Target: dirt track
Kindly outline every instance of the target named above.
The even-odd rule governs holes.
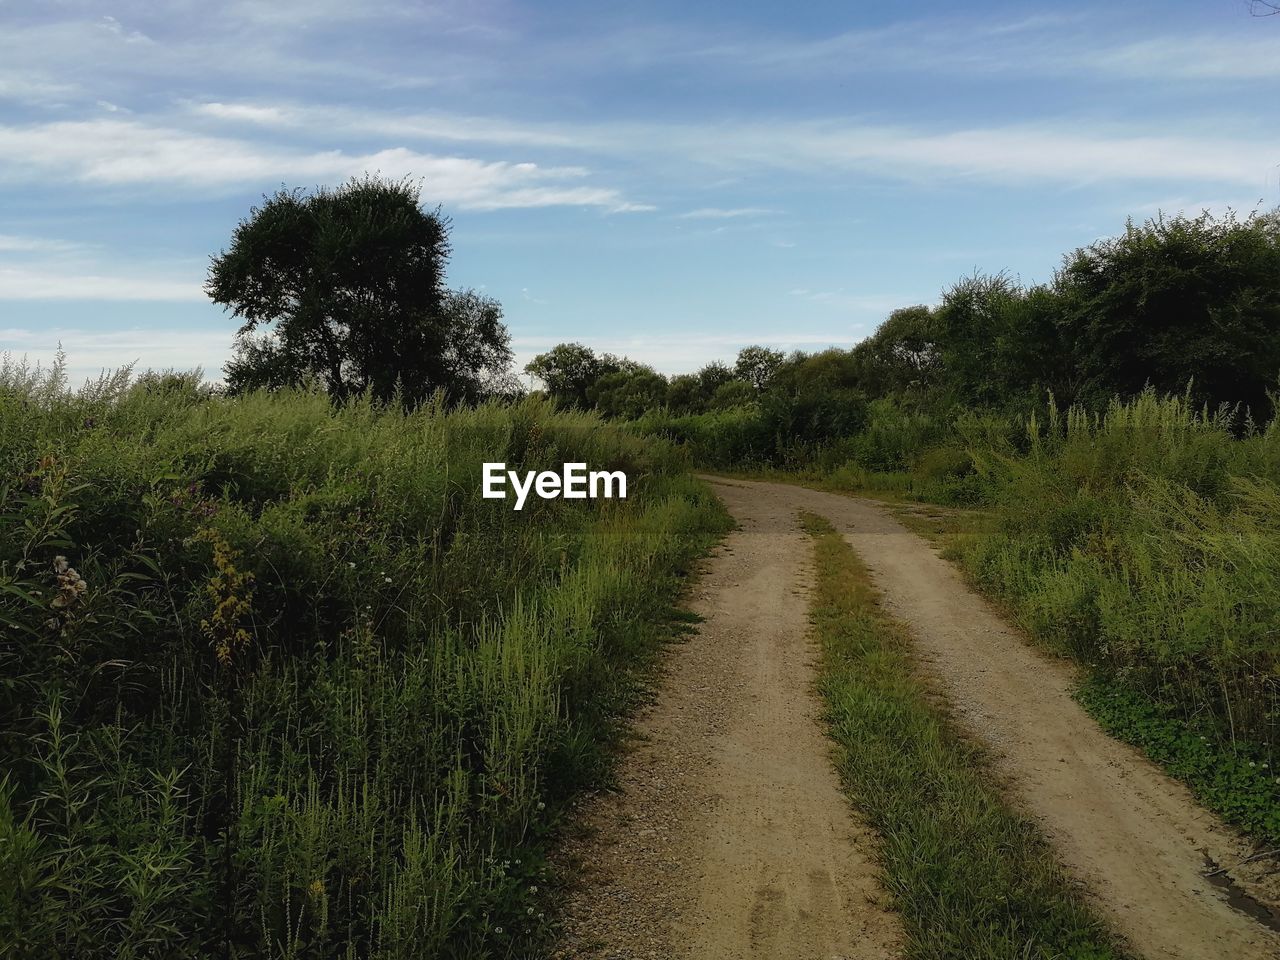
[[[1270,960],[1280,956],[1280,937],[1228,900],[1242,897],[1204,878],[1205,863],[1235,864],[1251,851],[1198,806],[1182,788],[1129,748],[1104,735],[1071,698],[1069,667],[1033,650],[926,545],[873,503],[786,485],[718,480],[715,487],[741,526],[710,561],[692,608],[707,618],[697,636],[672,652],[656,703],[639,724],[641,743],[623,762],[618,793],[596,799],[584,814],[592,835],[568,852],[583,867],[583,885],[569,901],[565,956],[630,958],[879,957],[896,955],[901,933],[875,882],[864,831],[851,816],[831,770],[812,688],[812,652],[805,638],[811,546],[796,524],[800,508],[827,517],[863,556],[890,610],[910,626],[920,661],[955,708],[957,719],[989,746],[1013,799],[1040,821],[1068,868],[1084,883],[1115,927],[1147,958]],[[1260,899],[1268,899],[1252,876],[1235,869],[1230,876]]]

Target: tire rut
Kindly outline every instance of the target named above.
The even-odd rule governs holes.
[[[812,581],[811,540],[801,531],[793,505],[721,490],[739,526],[712,556],[701,576],[690,608],[705,618],[695,636],[668,651],[660,692],[637,724],[638,744],[620,763],[618,791],[594,798],[581,813],[587,836],[569,843],[564,854],[581,880],[565,904],[565,936],[559,957],[662,958],[768,958],[868,960],[899,956],[902,936],[896,916],[887,910],[870,852],[870,838],[840,791],[814,685],[816,652],[809,638],[807,585]]]
[[[1139,954],[1152,960],[1231,958],[1235,960],[1274,960],[1280,956],[1280,938],[1260,917],[1278,915],[1275,876],[1264,863],[1230,870],[1232,885],[1206,878],[1206,864],[1240,864],[1254,848],[1197,803],[1188,790],[1135,750],[1104,733],[1071,696],[1078,674],[1070,664],[1036,649],[967,584],[955,568],[875,502],[793,486],[743,481],[715,482],[717,492],[785,506],[819,513],[843,534],[867,566],[888,610],[908,627],[921,669],[936,682],[962,726],[987,746],[1012,800],[1039,821],[1065,866],[1083,883],[1105,916]]]

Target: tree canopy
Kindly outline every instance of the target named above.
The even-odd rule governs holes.
[[[366,392],[382,402],[397,397],[412,407],[439,389],[456,402],[472,400],[504,373],[512,357],[499,303],[472,291],[449,291],[443,279],[450,252],[449,221],[438,211],[424,211],[416,184],[365,176],[333,189],[277,191],[235,228],[230,248],[213,258],[205,290],[211,298],[242,319],[234,355],[225,372],[232,391],[294,384],[317,377],[336,400]]]

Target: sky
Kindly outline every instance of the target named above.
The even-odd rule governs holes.
[[[76,379],[123,364],[221,373],[239,323],[202,292],[210,257],[225,248],[237,223],[278,187],[334,186],[365,172],[420,179],[424,200],[453,220],[449,286],[476,288],[502,301],[518,362],[569,339],[683,373],[756,342],[787,350],[853,345],[898,306],[936,302],[946,286],[971,273],[1005,271],[1027,283],[1048,280],[1066,252],[1158,213],[1268,209],[1280,205],[1280,17],[1252,17],[1247,0],[1045,4],[1022,2],[676,2],[317,0],[119,0],[0,0],[0,351],[47,364],[61,342]]]

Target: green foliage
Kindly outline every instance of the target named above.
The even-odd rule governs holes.
[[[700,412],[703,408],[704,400],[701,389],[701,384],[697,376],[692,374],[681,374],[670,377],[666,398],[666,409],[676,415],[685,415]]]
[[[1233,749],[1228,749],[1210,733],[1201,733],[1195,722],[1186,722],[1174,706],[1150,699],[1099,673],[1082,686],[1077,697],[1110,734],[1143,749],[1146,754],[1188,783],[1203,803],[1272,847],[1280,841],[1280,777],[1266,758],[1266,751],[1237,741]]]
[[[231,391],[296,386],[317,377],[337,400],[367,392],[382,403],[396,397],[413,407],[441,389],[456,401],[473,402],[510,362],[509,338],[497,302],[470,291],[451,293],[444,288],[444,272],[449,252],[448,223],[439,213],[422,211],[417,187],[405,181],[389,182],[366,176],[334,190],[278,191],[235,228],[230,249],[213,258],[206,289],[211,298],[244,320],[237,337],[237,353],[226,369]]]
[[[542,381],[547,394],[563,406],[585,410],[593,405],[591,390],[602,377],[620,372],[622,368],[617,359],[607,354],[599,357],[589,348],[579,343],[563,343],[542,354],[537,355],[526,365],[525,370]]]
[[[861,393],[850,385],[847,355],[837,350],[811,356],[793,358],[775,372],[768,390],[753,400],[746,383],[730,379],[720,384],[708,412],[679,414],[670,402],[667,410],[649,412],[636,423],[642,430],[686,445],[696,462],[722,468],[798,467],[808,465],[834,442],[856,434],[866,421],[867,405]],[[697,392],[699,377],[672,378],[671,391],[687,386]],[[708,381],[718,379],[720,370],[707,376]]]
[[[1138,225],[1129,222],[1123,235],[1096,243],[1069,256],[1054,284],[1060,307],[1065,346],[1084,381],[1084,396],[1132,395],[1148,384],[1162,392],[1183,390],[1189,382],[1196,402],[1245,404],[1261,416],[1270,411],[1267,392],[1276,388],[1280,371],[1280,213],[1253,215],[1241,221],[1231,212],[1218,219],[1206,212],[1196,217],[1159,217]]]
[[[857,367],[857,381],[864,391],[875,397],[925,393],[937,387],[942,374],[942,365],[939,350],[940,331],[939,314],[927,306],[913,306],[896,310],[878,327],[873,335],[855,346],[851,352]]]
[[[878,860],[907,932],[907,955],[913,958],[1072,958],[1092,960],[1124,956],[1059,864],[1033,822],[1007,807],[980,751],[956,732],[911,663],[908,640],[901,626],[882,610],[866,572],[847,542],[822,518],[806,515],[805,526],[816,538],[817,583],[812,617],[822,653],[820,683],[837,752],[837,762],[848,791],[879,839]]]
[[[762,429],[786,435],[769,453],[752,443],[751,462],[806,465],[823,443],[838,448],[868,422],[863,401],[885,400],[944,422],[966,414],[1018,418],[1044,410],[1046,395],[1099,412],[1116,396],[1133,396],[1149,384],[1161,392],[1188,390],[1193,402],[1246,407],[1257,421],[1271,416],[1269,392],[1280,386],[1280,213],[1265,215],[1156,219],[1071,254],[1051,283],[1025,287],[1004,273],[966,277],[945,291],[936,307],[920,305],[894,310],[873,334],[851,349],[788,356],[758,345],[743,348],[733,368],[717,362],[670,379],[663,395],[654,371],[609,355],[598,357],[580,344],[563,344],[535,359],[528,369],[542,377],[552,395],[572,406],[597,409],[610,418],[638,419],[663,407],[676,418],[718,412],[758,399]],[[906,465],[864,464],[875,452],[860,449],[850,463],[879,473],[901,471]],[[963,498],[980,496],[972,481]]]
[[[7,957],[444,957],[527,955],[546,931],[546,869],[540,853],[570,792],[602,777],[619,712],[636,697],[635,669],[653,655],[686,564],[724,521],[711,495],[685,476],[685,459],[664,443],[535,401],[451,411],[431,402],[411,412],[302,391],[208,397],[181,379],[109,379],[73,395],[51,378],[7,366],[0,376],[0,817],[0,953]],[[574,460],[629,472],[627,501],[531,501],[521,513],[480,497],[480,464],[496,459],[523,471]]]
[[[1130,403],[1114,402],[1103,417],[1075,408],[1064,417],[1029,423],[1027,453],[974,448],[994,486],[996,527],[966,544],[962,560],[979,585],[1007,601],[1034,635],[1091,667],[1117,695],[1114,702],[1094,695],[1086,699],[1113,728],[1142,701],[1160,718],[1160,730],[1147,721],[1125,733],[1186,777],[1218,811],[1250,828],[1271,830],[1280,799],[1271,795],[1268,810],[1253,809],[1253,789],[1206,779],[1198,759],[1180,746],[1189,734],[1207,737],[1206,751],[1244,763],[1277,763],[1280,743],[1280,545],[1280,431],[1274,425],[1241,437],[1229,414],[1197,411],[1182,397],[1160,398],[1150,389]]]
[[[1254,214],[1242,220],[1230,213],[1218,219],[1207,212],[1197,217],[1158,217],[1070,254],[1051,284],[1023,288],[1004,275],[967,277],[945,293],[934,315],[943,389],[960,402],[1025,409],[1046,392],[1097,408],[1115,396],[1132,396],[1149,384],[1161,393],[1189,389],[1196,403],[1244,405],[1262,419],[1273,412],[1268,395],[1280,379],[1280,214]]]
[[[633,365],[627,369],[620,369],[599,377],[588,390],[588,396],[601,416],[610,419],[634,420],[643,415],[646,411],[663,405],[668,387],[667,379],[650,368],[640,365]]]
[[[751,345],[740,350],[734,366],[734,373],[737,379],[751,385],[757,392],[762,391],[768,387],[774,375],[784,362],[785,354],[759,345]]]
[[[720,384],[713,393],[708,405],[711,410],[725,410],[749,405],[755,402],[757,398],[757,391],[750,383],[744,380],[733,379]]]
[[[1024,289],[1003,274],[965,278],[944,293],[933,322],[937,333],[941,388],[961,404],[989,407],[1022,407],[1047,391],[1070,398],[1081,374],[1077,363],[1063,350],[1057,320],[1057,298],[1045,287]]]

